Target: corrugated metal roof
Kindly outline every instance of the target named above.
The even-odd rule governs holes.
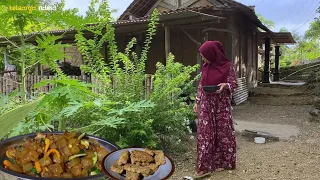
[[[285,44],[292,44],[296,43],[296,42],[293,37],[291,33],[289,32],[274,32],[270,33],[266,32],[260,32],[258,36],[259,38],[259,42],[260,44],[264,44],[264,40],[267,36],[274,42],[272,43]]]
[[[186,8],[178,9],[174,11],[173,10],[169,11],[165,11],[159,14],[160,21],[164,21],[171,18],[176,18],[176,19],[180,18],[184,18],[189,17],[187,16],[192,14],[190,13],[196,12],[200,12],[204,10],[208,10],[214,8],[214,6],[202,6],[200,7]],[[150,17],[150,14],[149,16],[139,17],[141,18],[136,18],[132,20],[120,20],[115,23],[116,25],[119,24],[126,24],[139,23],[148,22]],[[171,16],[175,14],[176,15],[175,17],[173,16]],[[194,15],[193,13],[192,15]]]
[[[264,25],[263,25],[256,15],[254,10],[254,6],[247,6],[235,0],[214,0],[217,2],[213,2],[213,0],[209,0],[213,5],[214,3],[214,7],[219,7],[218,3],[221,3],[220,7],[230,8],[234,8],[239,10],[243,12],[248,18],[258,26],[264,30],[268,32],[272,32]],[[123,13],[120,17],[119,20],[124,20],[129,19],[129,15],[132,14],[138,16],[138,18],[141,17],[145,16],[147,13],[157,1],[158,0],[133,0],[133,1]],[[149,6],[144,6],[142,7],[141,5],[147,3],[148,5]]]
[[[244,102],[248,99],[249,95],[248,89],[246,81],[246,78],[244,77],[240,78],[238,78],[237,81],[238,87],[233,95],[233,99],[236,105],[238,105]]]

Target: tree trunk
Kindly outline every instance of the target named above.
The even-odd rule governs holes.
[[[22,100],[24,104],[25,103],[27,102],[27,98],[26,81],[25,79],[26,75],[26,66],[25,51],[24,53],[25,49],[25,42],[23,30],[21,30],[21,39],[20,37],[21,43],[21,47],[19,48],[23,49],[21,51],[21,73],[22,89],[23,96]]]

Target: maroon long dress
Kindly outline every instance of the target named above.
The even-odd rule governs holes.
[[[228,89],[223,90],[220,94],[206,94],[202,89],[201,82],[198,88],[198,93],[197,98],[200,102],[198,109],[198,120],[197,143],[197,169],[199,173],[201,171],[206,172],[214,172],[217,168],[231,169],[235,169],[236,165],[236,144],[234,127],[232,115],[232,109],[231,104],[232,94],[237,87],[237,81],[234,68],[235,67],[231,66],[225,83],[228,83]]]

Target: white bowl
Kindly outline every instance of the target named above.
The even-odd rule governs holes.
[[[266,140],[265,138],[261,137],[255,137],[254,140],[255,143],[260,144],[264,144]]]

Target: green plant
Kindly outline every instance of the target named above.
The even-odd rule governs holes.
[[[79,16],[76,15],[77,11],[76,9],[70,9],[64,10],[64,1],[55,4],[57,10],[53,11],[41,11],[35,10],[31,12],[29,11],[17,11],[11,10],[8,7],[17,5],[22,6],[32,5],[33,6],[48,5],[48,1],[34,0],[25,0],[17,1],[5,0],[0,2],[0,35],[6,37],[10,44],[9,48],[13,50],[13,52],[18,52],[19,57],[15,59],[21,71],[21,89],[24,94],[22,100],[25,104],[27,100],[26,81],[25,83],[26,72],[36,64],[43,60],[43,62],[41,63],[53,65],[52,59],[58,60],[54,58],[63,57],[61,50],[63,46],[59,43],[55,43],[58,37],[48,36],[43,36],[37,39],[39,45],[35,47],[32,43],[28,43],[27,40],[33,37],[33,34],[27,34],[35,30],[42,31],[55,27],[64,27],[65,29],[66,24],[73,26],[78,26],[83,22],[79,20]],[[19,43],[15,43],[8,38],[13,35],[19,35]]]
[[[131,145],[156,147],[161,141],[172,142],[177,142],[180,137],[188,131],[188,118],[190,110],[184,103],[180,96],[183,92],[191,89],[192,83],[190,74],[196,70],[197,66],[191,67],[186,67],[179,63],[174,63],[174,56],[170,55],[165,66],[159,63],[157,65],[157,70],[153,78],[155,79],[153,91],[149,94],[145,94],[145,84],[146,79],[145,70],[145,64],[152,39],[156,32],[158,21],[157,10],[152,15],[149,24],[147,34],[142,53],[139,59],[137,54],[130,49],[137,43],[135,37],[130,41],[127,46],[124,53],[118,52],[114,36],[114,28],[108,24],[104,27],[100,26],[85,27],[90,31],[94,33],[94,39],[86,39],[81,32],[76,35],[77,44],[86,62],[86,66],[82,66],[83,70],[94,75],[100,85],[99,92],[111,100],[120,103],[119,109],[123,103],[129,105],[142,101],[149,100],[155,105],[146,107],[141,111],[137,111],[127,112],[123,114],[124,122],[116,128],[109,126],[105,126],[96,127],[86,124],[81,120],[77,123],[90,128],[90,132],[94,132],[101,136],[112,140],[122,147],[133,146]],[[106,40],[108,44],[109,63],[105,63],[100,54],[103,40]],[[108,15],[103,22],[111,22],[110,13],[103,13]],[[85,120],[86,113],[81,111],[78,116]],[[123,68],[120,68],[120,64],[123,64]],[[109,8],[103,8],[102,11]],[[102,33],[104,28],[106,32]]]
[[[42,97],[40,97],[40,98],[27,104],[22,105],[8,111],[4,113],[0,116],[0,139],[1,139],[7,135],[9,131],[19,124],[19,122],[26,118],[28,114],[34,110],[40,101],[41,101]]]
[[[175,145],[179,142],[184,135],[189,132],[187,124],[190,114],[190,107],[185,106],[184,99],[179,96],[183,93],[193,91],[191,73],[195,72],[198,66],[185,66],[180,63],[174,62],[174,56],[170,54],[165,65],[158,63],[156,72],[154,76],[154,84],[153,91],[145,94],[145,64],[148,58],[148,53],[152,39],[156,32],[158,21],[157,10],[152,14],[143,50],[140,57],[130,49],[137,43],[135,38],[131,40],[124,53],[118,52],[115,39],[115,30],[112,24],[111,11],[104,0],[96,12],[93,11],[94,3],[90,5],[90,14],[95,14],[90,19],[94,17],[97,23],[92,25],[73,25],[77,31],[76,40],[80,51],[86,63],[80,68],[95,79],[94,84],[86,83],[70,79],[58,70],[55,79],[43,81],[34,87],[37,88],[49,84],[55,87],[46,94],[35,110],[13,130],[11,134],[23,133],[42,130],[52,131],[73,130],[81,131],[100,136],[116,143],[121,147],[134,146],[142,146],[155,147],[165,143]],[[44,47],[56,48],[61,45],[54,43],[57,37],[47,35],[38,38],[42,55],[35,56],[31,51],[27,51],[30,57],[41,57],[41,63],[45,63],[54,68],[52,51]],[[105,43],[107,43],[109,61],[105,61],[101,53]],[[87,40],[82,31],[91,31],[94,37]]]

